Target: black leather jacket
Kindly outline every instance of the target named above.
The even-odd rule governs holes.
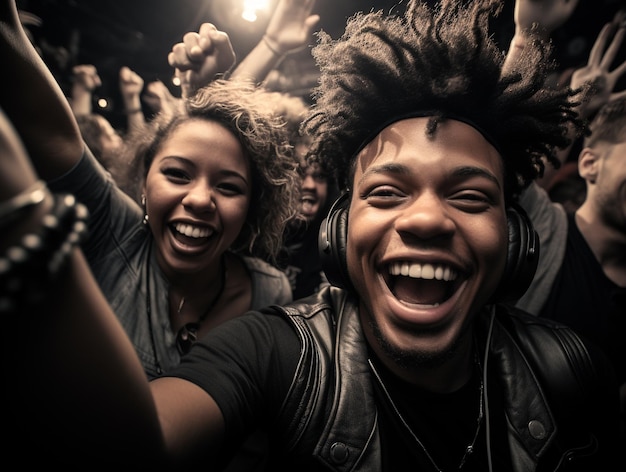
[[[618,439],[618,397],[611,371],[603,358],[596,359],[596,350],[586,344],[568,328],[528,315],[509,307],[498,307],[493,327],[489,356],[490,367],[501,374],[505,395],[504,403],[508,425],[508,439],[513,463],[511,471],[611,470]],[[306,460],[301,470],[381,471],[381,451],[377,415],[365,341],[361,329],[356,304],[347,292],[336,288],[326,288],[316,295],[284,307],[272,308],[286,314],[299,334],[303,346],[296,376],[280,417],[281,445],[293,457],[315,457],[313,461]],[[490,316],[486,313],[479,316],[479,338],[486,339]]]

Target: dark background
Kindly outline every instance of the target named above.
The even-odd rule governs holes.
[[[123,66],[128,66],[140,75],[146,83],[158,79],[166,83],[174,95],[178,96],[178,91],[171,83],[172,70],[167,63],[167,55],[173,44],[180,41],[185,32],[196,31],[202,22],[210,22],[229,34],[239,61],[243,58],[259,40],[267,26],[268,17],[262,18],[254,25],[230,21],[228,12],[243,0],[17,0],[18,8],[36,15],[41,20],[41,24],[30,26],[44,58],[63,88],[67,91],[72,66],[78,64],[94,64],[104,82],[95,95],[110,98],[111,108],[102,112],[115,124],[122,120],[117,82],[119,69]],[[555,58],[561,67],[578,67],[585,63],[595,39],[605,22],[609,21],[620,7],[626,7],[626,0],[580,0],[572,18],[552,36],[555,42]],[[318,27],[335,37],[340,37],[347,18],[357,11],[401,9],[407,0],[317,0],[315,11],[322,16]],[[286,57],[280,66],[283,76],[282,89],[304,96],[308,95],[317,78],[309,49]],[[513,12],[514,0],[505,0],[502,14],[494,20],[492,29],[494,38],[505,50],[513,34]],[[270,0],[272,6],[278,0]]]

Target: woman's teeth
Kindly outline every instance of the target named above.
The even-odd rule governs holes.
[[[188,237],[195,238],[205,238],[211,235],[212,231],[208,228],[204,227],[199,227],[187,224],[179,223],[175,223],[174,227],[176,231]]]

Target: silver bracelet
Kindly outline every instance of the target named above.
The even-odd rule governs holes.
[[[286,54],[278,51],[276,47],[272,44],[271,40],[268,38],[267,34],[263,34],[262,40],[266,45],[271,52],[278,57],[282,57]]]
[[[4,226],[18,217],[24,210],[37,205],[43,201],[48,193],[47,187],[45,182],[40,179],[29,188],[19,194],[4,202],[0,203],[0,227]]]

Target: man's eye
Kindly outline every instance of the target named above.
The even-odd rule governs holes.
[[[390,187],[378,187],[374,189],[373,189],[366,194],[366,197],[370,198],[373,197],[392,197],[397,195],[398,193],[399,192],[395,189]]]

